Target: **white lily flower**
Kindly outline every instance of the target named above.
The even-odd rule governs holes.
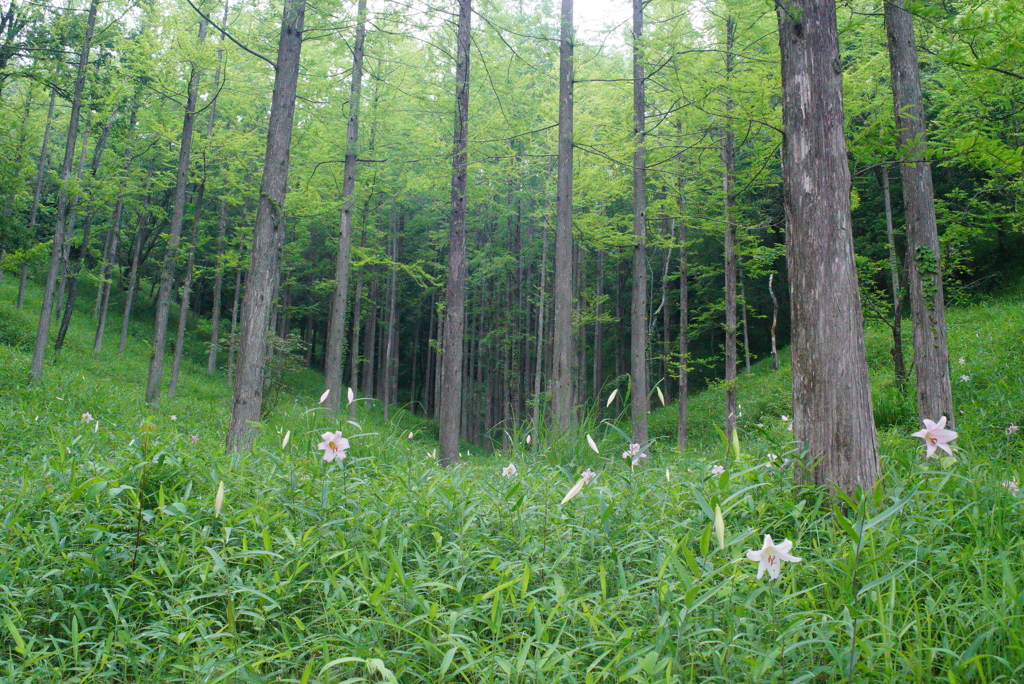
[[[753,550],[747,550],[748,559],[759,563],[757,578],[760,579],[767,570],[771,579],[778,579],[781,574],[781,561],[800,562],[801,558],[793,556],[789,553],[794,543],[787,539],[777,545],[773,541],[772,536],[766,533],[761,551]]]
[[[597,445],[595,441],[590,434],[586,434],[586,439],[591,449],[596,453],[600,453]]]
[[[329,397],[330,393],[330,389],[328,388],[322,394],[319,399],[319,404],[323,404],[325,400]]]
[[[931,458],[937,448],[944,450],[948,455],[952,456],[952,452],[948,443],[958,438],[958,433],[944,428],[948,419],[943,415],[937,423],[927,419],[923,419],[924,429],[911,434],[914,437],[918,437],[923,439],[927,448],[926,457]]]

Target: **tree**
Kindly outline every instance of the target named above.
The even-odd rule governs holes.
[[[631,394],[632,438],[634,442],[643,443],[648,441],[649,390],[647,360],[647,321],[646,176],[644,143],[646,132],[645,73],[643,38],[643,0],[633,0],[633,102],[634,118],[633,141],[633,226],[631,332]]]
[[[332,299],[325,353],[325,382],[329,393],[326,403],[327,408],[334,413],[339,412],[341,405],[342,372],[344,367],[344,355],[352,232],[352,221],[357,163],[360,95],[362,83],[366,17],[366,0],[359,0],[355,41],[353,47],[352,77],[350,91],[348,120],[347,124],[338,251],[335,262],[335,287]]]
[[[285,0],[275,70],[275,76],[258,208],[249,260],[249,268],[240,322],[241,332],[229,427],[226,442],[229,451],[239,452],[251,447],[261,414],[269,318],[273,289],[280,267],[278,254],[285,228],[285,201],[304,22],[305,0]]]
[[[469,111],[469,56],[471,29],[471,0],[458,0],[457,56],[456,67],[456,110],[454,128],[454,150],[452,172],[451,212],[449,238],[448,271],[446,287],[439,421],[440,436],[438,458],[440,465],[452,465],[458,460],[463,386],[463,344],[465,317],[465,296],[467,272],[466,243],[466,196],[468,123]]]
[[[889,53],[893,101],[901,161],[900,165],[906,222],[908,279],[913,327],[914,355],[919,419],[936,419],[946,415],[951,426],[955,421],[950,380],[943,288],[931,169],[927,160],[928,144],[912,15],[906,8],[907,0],[885,0],[884,13]]]
[[[49,332],[57,279],[65,247],[69,200],[67,189],[73,163],[81,109],[81,102],[98,7],[98,0],[92,0],[89,9],[86,30],[79,57],[64,155],[60,176],[61,184],[58,197],[58,210],[51,251],[49,267],[46,278],[30,369],[31,382],[35,384],[41,381],[46,347],[48,343]]]
[[[554,427],[560,431],[567,431],[573,423],[574,412],[572,387],[573,349],[572,315],[573,305],[573,245],[572,222],[573,184],[573,83],[574,74],[573,53],[573,0],[562,0],[559,47],[559,88],[557,190],[553,300],[554,312],[552,402]]]
[[[169,316],[180,238],[184,220],[189,163],[192,145],[196,103],[201,69],[197,59],[192,62],[188,85],[180,141],[171,219],[167,245],[160,277],[151,353],[145,397],[146,403],[154,407],[159,403]],[[207,23],[205,18],[200,21],[197,41],[201,47],[205,39]]]
[[[843,129],[842,84],[834,0],[781,0],[777,9],[782,72],[784,137],[783,152],[784,193],[787,221],[787,251],[792,303],[792,385],[794,437],[805,453],[801,474],[816,484],[828,484],[849,492],[873,486],[879,474],[878,449],[873,417],[855,265],[850,210],[850,178]]]

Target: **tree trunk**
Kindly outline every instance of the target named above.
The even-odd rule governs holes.
[[[465,224],[466,220],[466,195],[467,161],[466,145],[468,137],[471,15],[471,0],[459,0],[456,76],[456,112],[454,128],[454,145],[448,263],[442,365],[441,398],[439,417],[439,443],[438,462],[445,467],[457,461],[459,453],[460,420],[463,386],[463,347],[467,269]]]
[[[725,394],[726,403],[725,434],[728,440],[732,441],[737,421],[737,398],[736,377],[737,355],[736,343],[737,323],[737,287],[736,228],[732,219],[733,199],[733,180],[735,172],[735,146],[731,118],[733,106],[730,93],[725,93],[725,118],[721,148],[723,167],[722,187],[723,191],[723,218],[725,225],[724,248],[725,310]],[[733,19],[730,15],[726,20],[726,38],[724,55],[725,61],[726,91],[731,87],[730,79],[733,68],[733,48],[735,27]]]
[[[219,350],[219,333],[222,302],[223,276],[223,258],[227,227],[227,202],[221,198],[219,210],[218,233],[215,262],[214,294],[211,315],[211,337],[207,368],[207,375],[212,376],[216,370]]]
[[[56,319],[58,314],[63,315],[65,300],[65,293],[67,289],[70,258],[70,254],[77,217],[77,210],[82,194],[79,190],[70,203],[66,227],[64,232],[63,249],[60,262],[59,283],[56,306],[53,314]],[[87,126],[82,133],[82,142],[76,172],[77,185],[80,190],[83,182],[85,163],[87,152],[89,131]]]
[[[134,298],[137,290],[139,269],[142,261],[142,247],[146,237],[146,226],[150,217],[147,211],[150,198],[146,192],[142,209],[140,210],[130,273],[123,314],[122,327],[119,342],[118,355],[120,356],[124,354]],[[151,162],[147,176],[147,187],[152,175],[154,166]]]
[[[540,286],[536,332],[536,345],[534,371],[533,402],[532,422],[534,447],[538,447],[537,442],[539,437],[542,371],[543,363],[543,346],[545,326],[545,292],[547,265],[548,237],[547,231],[543,229],[542,242],[542,258],[540,274]]]
[[[603,369],[604,361],[603,357],[602,316],[602,300],[604,296],[605,252],[599,249],[597,253],[597,268],[596,299],[597,303],[595,312],[596,318],[594,329],[593,346],[592,392],[594,399],[594,404],[599,416],[603,406],[601,399],[601,391],[603,387]]]
[[[787,248],[792,310],[792,385],[794,438],[805,454],[800,475],[819,485],[831,485],[850,493],[873,486],[879,475],[877,438],[874,425],[863,334],[863,322],[855,268],[850,210],[850,177],[843,126],[842,82],[834,0],[780,0],[778,11],[783,92],[784,143],[783,148],[784,194],[788,229]]]
[[[359,268],[356,285],[353,307],[352,342],[350,356],[350,372],[349,385],[353,392],[358,391],[359,386],[360,350],[360,344],[362,309],[362,301],[364,282],[365,266]],[[350,403],[348,407],[350,421],[356,418],[356,403]],[[364,224],[360,239],[360,249],[364,248],[366,243],[366,229]]]
[[[774,274],[770,274],[768,286],[769,292],[773,305],[773,313],[771,329],[771,345],[772,371],[779,371],[778,355],[777,351],[776,338],[778,315],[778,301],[773,288],[773,282]]]
[[[893,346],[891,353],[893,357],[895,382],[898,387],[903,387],[906,380],[906,370],[903,352],[902,335],[902,319],[903,301],[900,283],[900,263],[896,252],[890,188],[888,172],[888,166],[883,164],[877,170],[877,175],[883,194],[885,213],[887,242],[890,266],[891,288],[891,293],[893,301],[893,320],[892,324]]]
[[[931,171],[927,158],[928,145],[912,16],[906,8],[906,0],[891,0],[884,3],[885,24],[887,33],[896,126],[902,160],[900,164],[906,221],[908,277],[913,328],[914,354],[919,418],[936,420],[945,415],[951,428],[955,422],[950,381],[946,326],[939,246],[936,222]]]
[[[325,384],[330,392],[325,403],[326,408],[333,414],[338,414],[341,406],[342,384],[350,262],[352,220],[357,163],[359,114],[365,37],[366,10],[366,0],[359,0],[355,41],[353,49],[353,60],[346,139],[338,249],[335,264],[335,285],[329,318],[328,338],[325,353]]]
[[[90,208],[84,223],[82,241],[76,252],[74,263],[68,265],[68,296],[54,348],[55,355],[59,352],[63,345],[72,316],[77,294],[77,284],[78,276],[88,256],[88,248],[91,235],[91,228],[96,208]],[[117,108],[115,107],[103,128],[94,150],[90,168],[91,186],[95,181],[99,167],[109,136],[112,127],[117,115]],[[129,149],[127,156],[131,157]],[[84,195],[84,191],[78,195]]]
[[[689,302],[688,291],[687,247],[688,229],[685,212],[685,186],[684,175],[680,173],[678,179],[677,201],[680,225],[679,233],[680,305],[680,314],[678,352],[679,370],[677,430],[677,448],[680,453],[685,453],[688,439],[688,361],[689,353],[688,306]],[[677,135],[681,136],[681,123],[677,121]]]
[[[119,196],[115,208],[111,227],[109,231],[109,247],[106,254],[97,306],[97,327],[94,339],[94,353],[99,353],[102,348],[102,344],[108,312],[113,273],[116,263],[119,245],[119,232],[123,209],[123,196]]]
[[[195,256],[200,224],[202,207],[205,190],[205,178],[200,184],[194,199],[194,218],[191,233],[189,251],[185,271],[185,279],[182,289],[171,374],[168,389],[168,397],[173,399],[177,389],[186,328],[190,305]]]
[[[649,388],[647,362],[647,296],[646,213],[645,123],[645,72],[643,48],[643,0],[633,0],[633,93],[634,123],[633,140],[635,147],[633,157],[633,234],[631,328],[631,413],[633,442],[643,444],[648,441]]]
[[[168,242],[160,277],[151,353],[145,398],[146,403],[155,408],[159,403],[169,315],[180,239],[184,218],[188,169],[191,151],[198,88],[201,70],[197,64],[193,64],[188,87],[176,174],[175,188]],[[200,45],[205,39],[207,24],[205,19],[200,22],[198,35]]]
[[[556,219],[553,294],[554,314],[552,396],[553,429],[563,434],[573,426],[575,416],[572,387],[574,349],[574,338],[572,326],[573,290],[572,284],[573,260],[572,211],[573,183],[573,87],[574,71],[573,0],[561,0],[559,79],[559,103]]]
[[[745,287],[742,270],[738,270],[739,291],[739,303],[741,306],[741,323],[742,327],[745,370],[747,374],[751,373],[751,367],[752,363],[749,340],[748,315],[748,310],[747,301],[745,293]]]
[[[56,91],[52,89],[40,154],[33,194],[33,200],[30,212],[27,232],[30,240],[35,238],[35,229],[43,182],[48,161],[47,153],[52,124],[56,95]],[[17,306],[19,310],[23,308],[25,291],[28,277],[28,265],[24,264],[21,270]]]
[[[249,449],[255,437],[255,425],[261,416],[268,319],[273,286],[279,270],[280,236],[285,228],[284,204],[287,187],[289,150],[292,133],[302,38],[305,0],[286,0],[284,6],[260,197],[250,254],[249,274],[242,309],[239,357],[227,443],[227,450],[237,452]]]
[[[90,4],[85,35],[79,57],[64,157],[60,176],[61,182],[58,198],[58,209],[50,258],[30,369],[30,377],[32,384],[38,384],[42,377],[44,356],[48,340],[56,282],[64,249],[65,227],[69,202],[65,187],[70,178],[80,117],[82,93],[84,88],[86,71],[93,35],[99,0],[92,0]]]
[[[237,347],[237,329],[239,306],[241,298],[242,288],[242,279],[243,269],[240,265],[236,271],[234,295],[231,317],[231,324],[229,341],[228,360],[228,381],[232,386],[234,382],[235,355]]]
[[[396,393],[393,384],[393,377],[397,371],[397,327],[398,323],[397,310],[397,264],[399,244],[399,238],[404,222],[400,217],[395,226],[391,239],[390,259],[393,263],[389,268],[388,297],[388,312],[387,335],[384,353],[383,393],[384,409],[384,419],[388,421],[390,416],[389,405],[396,402]]]

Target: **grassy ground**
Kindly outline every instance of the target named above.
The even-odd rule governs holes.
[[[739,384],[744,420],[740,453],[723,448],[714,428],[720,420],[721,395],[712,390],[691,400],[694,449],[685,459],[658,445],[635,473],[619,455],[626,446],[613,428],[593,429],[601,454],[590,451],[582,435],[538,451],[511,450],[441,471],[430,458],[429,426],[404,413],[386,425],[372,406],[361,406],[358,425],[330,420],[315,403],[321,385],[314,376],[301,376],[263,427],[258,447],[246,456],[225,456],[221,444],[228,394],[222,377],[208,379],[199,367],[186,363],[178,398],[148,412],[141,401],[148,350],[144,335],[133,338],[125,358],[92,355],[89,312],[72,327],[68,347],[37,389],[24,386],[36,299],[22,313],[13,310],[13,278],[6,277],[0,294],[0,681],[23,682],[843,682],[1024,682],[1024,497],[1013,498],[1000,482],[1023,474],[1024,434],[1006,435],[1007,425],[1024,423],[1024,311],[1020,289],[951,313],[951,345],[956,375],[959,438],[956,463],[923,460],[911,402],[892,390],[885,335],[872,330],[869,351],[883,455],[884,486],[838,512],[818,492],[796,488],[783,460],[789,450],[787,376],[760,366]],[[793,540],[800,562],[784,564],[780,580],[759,579],[745,551],[760,548],[763,534]],[[314,447],[326,430],[342,429],[353,445],[344,463],[325,464]],[[587,466],[598,476],[566,505],[558,503]],[[661,412],[653,417],[654,433],[675,431]],[[224,508],[215,516],[213,499],[224,482]],[[510,460],[519,470],[512,478],[499,475]]]

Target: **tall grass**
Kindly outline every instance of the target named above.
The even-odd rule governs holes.
[[[951,346],[971,380],[955,382],[960,451],[955,462],[926,461],[909,432],[916,429],[912,403],[892,389],[884,367],[886,338],[875,330],[868,336],[876,398],[892,402],[882,435],[884,483],[864,497],[836,505],[819,491],[795,487],[789,471],[786,374],[761,369],[740,383],[744,435],[738,452],[715,436],[721,406],[712,390],[691,402],[696,448],[684,458],[657,441],[643,466],[634,470],[619,456],[627,446],[616,430],[592,424],[557,445],[535,449],[518,434],[503,454],[473,456],[450,470],[435,466],[429,425],[403,412],[386,424],[369,401],[361,405],[356,424],[330,419],[316,403],[319,382],[308,376],[264,424],[258,446],[251,454],[226,456],[221,445],[228,393],[221,378],[207,379],[199,365],[184,367],[178,398],[149,413],[140,402],[148,351],[143,339],[134,340],[122,362],[92,355],[88,329],[73,326],[68,347],[39,389],[24,386],[27,350],[3,340],[0,355],[0,681],[23,682],[794,682],[1024,682],[1024,497],[1014,498],[1000,483],[1021,472],[1024,434],[1006,435],[1005,426],[1022,421],[1024,315],[1019,292],[951,313]],[[763,534],[794,540],[799,563],[785,564],[780,580],[760,579],[744,552],[761,548]],[[325,464],[314,447],[326,430],[342,429],[353,445],[341,464]],[[0,329],[21,331],[31,318],[12,311],[10,278],[0,286]],[[559,500],[588,466],[599,476],[563,507]],[[224,482],[224,508],[214,516],[214,496]],[[721,544],[714,529],[716,507],[725,521]],[[583,432],[594,433],[601,453],[588,449]],[[509,460],[519,467],[514,478],[499,475]]]

